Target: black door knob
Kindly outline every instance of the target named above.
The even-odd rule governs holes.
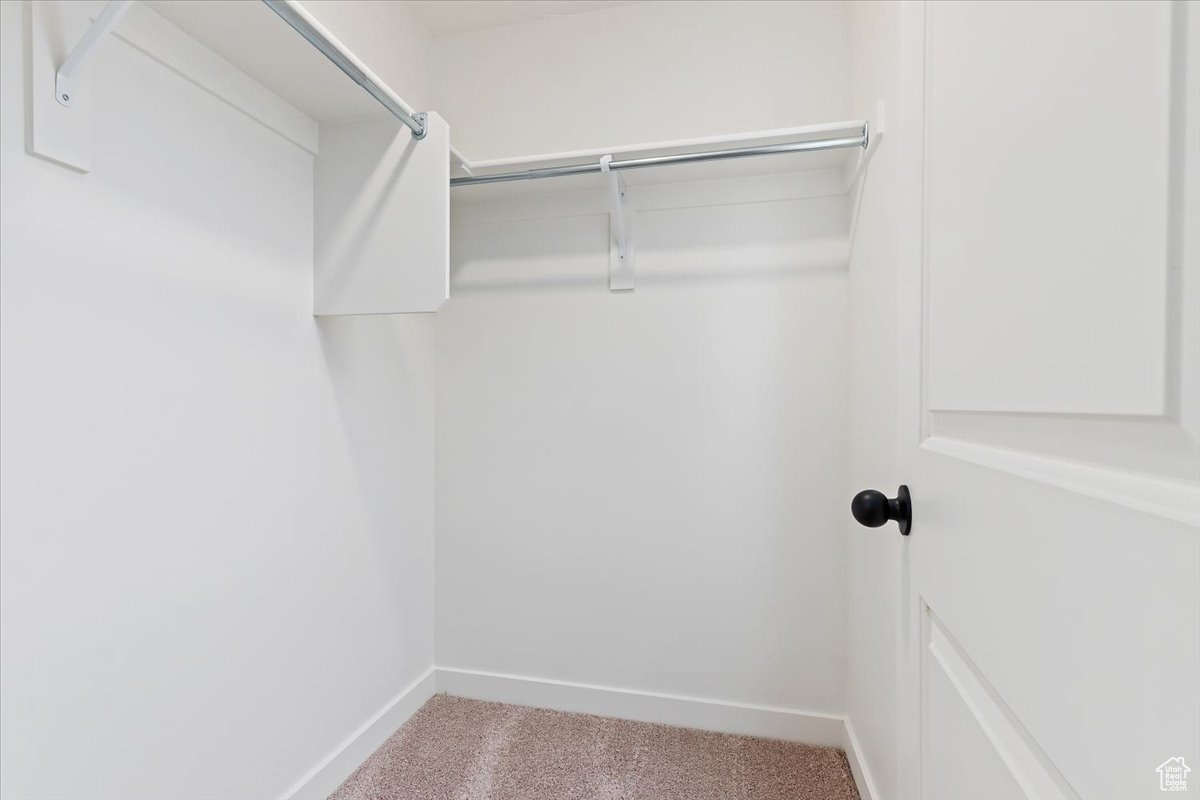
[[[911,498],[907,485],[902,485],[897,489],[897,498],[889,499],[881,492],[869,489],[860,492],[852,499],[851,508],[853,516],[860,524],[870,527],[880,527],[890,520],[898,521],[901,535],[909,535],[911,528]]]

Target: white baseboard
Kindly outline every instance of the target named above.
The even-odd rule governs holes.
[[[868,768],[867,763],[849,718],[844,719],[844,740],[842,745],[846,755],[861,800],[876,800],[880,797]]]
[[[797,741],[812,744],[842,747],[846,742],[843,716],[786,708],[734,703],[691,697],[471,670],[439,667],[437,671],[437,691],[457,696],[708,730]]]
[[[353,733],[324,759],[281,796],[289,800],[324,800],[393,733],[436,692],[436,669],[431,667],[389,702],[376,714]]]

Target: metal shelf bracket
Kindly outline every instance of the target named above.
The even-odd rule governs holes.
[[[600,163],[600,170],[605,176],[608,183],[610,207],[610,260],[609,277],[610,291],[634,291],[633,247],[633,227],[634,213],[628,204],[628,192],[625,180],[619,173],[611,170],[612,154],[601,156]]]
[[[95,52],[101,38],[113,28],[132,4],[132,0],[110,0],[58,69],[55,76],[55,99],[63,106],[70,108],[75,100],[74,79],[85,64]]]

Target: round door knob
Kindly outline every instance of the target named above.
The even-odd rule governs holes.
[[[897,498],[889,499],[880,491],[870,489],[859,492],[851,501],[851,511],[854,517],[860,524],[870,527],[880,527],[890,520],[897,521],[902,535],[909,535],[911,528],[911,498],[907,485],[902,485],[897,489]]]

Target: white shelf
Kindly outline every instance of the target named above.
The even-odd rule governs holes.
[[[451,157],[447,124],[434,112],[429,112],[424,139],[413,139],[408,128],[329,60],[307,37],[263,3],[242,0],[149,0],[131,11],[129,23],[116,32],[126,41],[269,126],[314,155],[314,312],[317,316],[435,312],[446,299],[448,290],[449,177]],[[315,20],[306,20],[324,45],[335,50],[399,107],[411,114],[411,108]]]
[[[142,0],[144,5],[232,64],[317,123],[388,118],[388,112],[291,28],[263,3],[243,0]]]
[[[479,175],[497,172],[547,167],[592,160],[606,154],[628,158],[689,152],[705,149],[721,149],[731,147],[741,147],[857,135],[865,124],[863,120],[847,121],[667,141],[606,147],[547,154],[542,154],[467,162],[473,174]]]
[[[317,315],[435,312],[447,298],[451,176],[485,176],[577,165],[599,166],[602,156],[612,156],[613,171],[456,187],[456,194],[470,200],[537,194],[560,204],[562,192],[580,189],[572,203],[604,203],[611,217],[610,288],[632,290],[637,213],[658,208],[757,202],[770,198],[841,195],[869,155],[862,146],[865,121],[855,120],[474,161],[450,146],[448,125],[429,109],[426,137],[418,141],[380,102],[415,129],[411,108],[323,26],[291,0],[277,14],[263,3],[243,0],[149,0],[134,7],[117,36],[315,154],[314,310]],[[55,107],[56,92],[44,91],[40,141],[51,149],[46,156],[86,172],[86,109],[74,104],[69,117]],[[34,72],[45,83],[54,77],[53,38],[65,35],[52,14],[66,9],[84,31],[101,3],[69,4],[49,1],[35,4],[35,44],[40,44]],[[813,150],[730,155],[731,151],[814,142]],[[636,169],[623,162],[672,156],[704,156]],[[354,79],[333,64],[320,51],[329,52]],[[355,83],[362,82],[382,100],[378,102]]]
[[[392,118],[387,111],[285,23],[263,3],[249,0],[142,0],[142,4],[240,70],[318,125]],[[461,174],[466,159],[451,145],[452,174]],[[303,131],[288,135],[316,153],[315,136],[311,147]]]
[[[596,162],[606,153],[619,160],[785,143],[858,136],[864,127],[863,119],[812,125],[647,143],[622,145],[563,152],[474,161],[468,159],[452,164],[452,176],[478,176]],[[820,170],[849,170],[863,154],[861,147],[836,150],[767,155],[701,163],[653,167],[623,171],[622,176],[630,186]],[[564,191],[604,185],[603,178],[598,173],[525,181],[455,187],[454,194],[481,198]]]
[[[145,0],[141,3],[204,45],[317,124],[389,118],[389,113],[262,3],[243,0]],[[450,146],[450,176],[479,175],[591,162],[608,153],[619,159],[857,135],[862,128],[862,119],[838,122],[646,143],[627,144],[478,161]],[[708,163],[625,171],[623,175],[629,186],[838,168],[859,157],[859,150],[830,151],[766,156]],[[454,193],[477,197],[552,192],[601,185],[599,177],[589,175],[513,184],[456,188]],[[300,130],[284,133],[295,140],[306,142],[313,137]]]

